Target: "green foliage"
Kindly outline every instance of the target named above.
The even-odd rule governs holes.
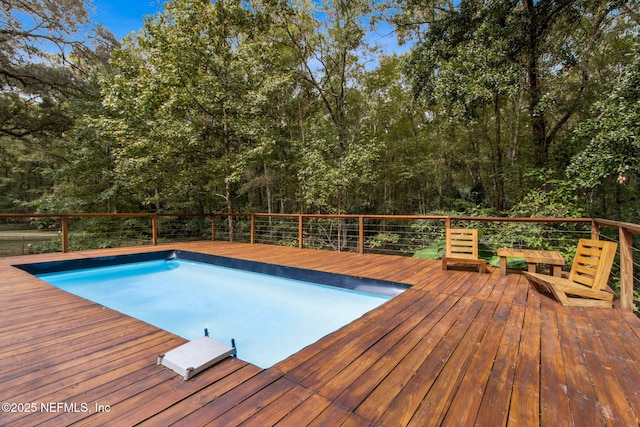
[[[637,177],[640,170],[640,42],[636,42],[633,54],[629,55],[629,62],[624,68],[618,81],[611,92],[602,94],[599,100],[592,105],[590,117],[582,122],[575,132],[575,139],[588,141],[586,147],[574,157],[567,170],[568,175],[572,178],[583,188],[592,189],[601,185],[608,179],[613,178],[622,186],[632,177]]]
[[[430,246],[419,250],[414,253],[413,257],[418,258],[429,259],[433,260],[442,258],[444,253],[445,243],[445,239],[439,239]]]
[[[285,89],[290,77],[278,65],[281,59],[275,56],[281,50],[269,40],[274,34],[266,16],[258,10],[247,8],[240,0],[210,3],[175,0],[166,4],[165,12],[146,22],[144,29],[113,57],[112,72],[102,78],[103,93],[110,117],[104,119],[104,137],[116,141],[114,152],[115,169],[123,185],[130,192],[144,195],[143,204],[156,209],[171,208],[189,203],[212,210],[221,207],[219,200],[232,209],[237,190],[247,173],[264,162],[275,147],[279,130],[273,104]]]
[[[526,270],[528,266],[524,258],[514,258],[508,257],[506,261],[507,263],[507,269],[514,270]],[[500,267],[500,258],[496,255],[488,259],[489,264],[495,267]]]
[[[523,71],[523,66],[516,59],[512,38],[517,30],[518,23],[505,2],[497,2],[488,7],[474,1],[462,1],[458,10],[445,15],[434,23],[427,33],[427,40],[418,46],[408,67],[408,71],[414,80],[414,88],[427,99],[431,105],[439,105],[446,111],[449,119],[464,122],[478,121],[479,110],[484,106],[493,104],[496,95],[517,96],[521,91],[519,76]]]
[[[585,216],[586,212],[581,206],[578,189],[578,185],[574,180],[555,178],[553,171],[546,169],[539,170],[535,169],[526,174],[526,178],[530,183],[532,190],[524,197],[522,201],[513,207],[510,212],[510,215],[516,217],[537,217],[578,218]]]
[[[484,3],[471,0],[441,9],[434,7],[428,26],[418,30],[420,41],[412,53],[406,68],[417,96],[424,101],[435,116],[445,116],[441,122],[456,130],[456,136],[442,139],[462,154],[459,167],[451,159],[452,169],[468,172],[476,182],[491,190],[489,202],[501,212],[517,203],[530,189],[522,179],[528,168],[548,167],[559,173],[579,147],[566,143],[567,130],[571,129],[595,96],[612,82],[606,70],[614,70],[621,62],[615,49],[636,55],[638,50],[621,41],[634,36],[629,27],[637,27],[637,22],[625,14],[626,7],[637,10],[637,5],[579,1],[526,3],[503,1]],[[428,13],[423,2],[406,2],[408,13]],[[460,180],[453,172],[445,179]]]
[[[374,236],[366,239],[365,246],[369,248],[373,248],[374,249],[383,247],[388,244],[397,244],[400,240],[400,235],[395,233],[384,232],[378,233]]]
[[[53,183],[45,172],[61,167],[70,153],[64,145],[82,112],[77,109],[78,104],[96,101],[97,90],[88,77],[93,70],[105,66],[110,51],[116,43],[112,35],[102,28],[92,24],[84,1],[76,0],[47,1],[41,0],[29,1],[5,0],[0,8],[0,21],[3,25],[0,41],[0,209],[6,211],[23,202],[33,202]]]
[[[638,183],[638,3],[626,1],[611,3],[581,1],[520,3],[508,1],[443,3],[343,1],[167,1],[163,12],[146,19],[143,29],[127,38],[119,50],[112,51],[115,42],[88,20],[83,2],[69,0],[23,3],[9,0],[1,11],[9,29],[28,29],[12,12],[25,11],[44,17],[42,23],[68,53],[62,62],[48,62],[53,56],[35,44],[27,31],[16,31],[0,42],[0,73],[5,73],[0,110],[0,207],[49,212],[185,211],[190,212],[245,211],[342,213],[425,214],[447,210],[469,215],[562,216],[600,215],[625,220],[640,218]],[[420,238],[406,239],[395,225],[368,239],[380,251],[402,244],[410,253],[441,237],[427,225],[413,224]],[[405,56],[382,51],[372,41],[372,28],[389,16],[403,37],[419,40]],[[508,242],[544,248],[547,230],[507,226],[504,232],[489,229],[483,240],[491,247]],[[86,25],[102,44],[90,47],[75,24]],[[234,222],[226,224],[228,235],[234,236]],[[245,224],[238,220],[236,232],[243,233]],[[15,79],[17,71],[30,79]]]
[[[287,26],[288,42],[296,59],[298,83],[304,92],[299,102],[310,110],[301,125],[299,139],[293,143],[298,153],[297,177],[300,184],[299,193],[302,210],[309,211],[340,213],[349,212],[371,204],[369,188],[376,180],[376,165],[380,157],[382,146],[369,127],[367,105],[361,89],[362,83],[366,78],[365,62],[374,50],[369,46],[365,37],[367,31],[363,23],[370,10],[369,2],[361,0],[345,2],[294,2],[294,13],[285,17],[281,24]]]

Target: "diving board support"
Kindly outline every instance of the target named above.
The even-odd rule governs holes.
[[[183,377],[185,381],[200,372],[230,356],[235,356],[236,352],[235,346],[229,346],[205,336],[186,343],[164,354],[160,354],[158,357],[157,365],[165,366]]]

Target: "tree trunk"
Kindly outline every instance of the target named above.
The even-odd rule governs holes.
[[[273,206],[271,190],[270,178],[269,180],[267,165],[265,164],[262,166],[264,167],[264,171],[266,183],[266,190],[267,204],[268,212],[270,215],[273,211]]]
[[[234,219],[232,215],[233,211],[233,202],[230,182],[227,180],[225,183],[225,195],[227,204],[228,222],[228,231],[229,241],[231,242],[235,241],[235,230]]]
[[[499,93],[494,93],[494,102],[495,138],[496,145],[494,163],[494,179],[496,194],[496,208],[501,211],[505,209],[506,205],[505,199],[504,180],[503,157],[501,134],[501,115]]]
[[[529,108],[533,140],[536,148],[535,164],[540,167],[544,166],[547,162],[548,154],[548,144],[546,132],[546,121],[544,112],[539,106],[542,96],[542,89],[540,85],[538,62],[538,49],[539,41],[537,17],[535,7],[534,0],[524,0],[525,10],[528,16],[527,41],[527,53],[528,59],[527,64],[528,86],[530,99]]]

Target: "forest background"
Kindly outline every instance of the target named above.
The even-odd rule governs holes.
[[[273,213],[450,214],[574,217],[591,216],[640,223],[640,33],[640,5],[636,1],[568,0],[427,0],[375,1],[359,0],[167,1],[163,12],[145,19],[143,28],[118,43],[108,29],[96,25],[82,0],[2,0],[0,22],[0,212],[268,212]],[[395,54],[373,44],[369,35],[383,24],[412,48],[405,54]]]

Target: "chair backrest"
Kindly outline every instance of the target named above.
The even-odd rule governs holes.
[[[596,290],[603,290],[607,288],[608,279],[616,253],[618,243],[605,241],[586,239],[580,239],[570,273],[569,280]]]
[[[474,229],[446,229],[446,243],[445,254],[448,258],[471,259],[478,259],[478,230]]]

